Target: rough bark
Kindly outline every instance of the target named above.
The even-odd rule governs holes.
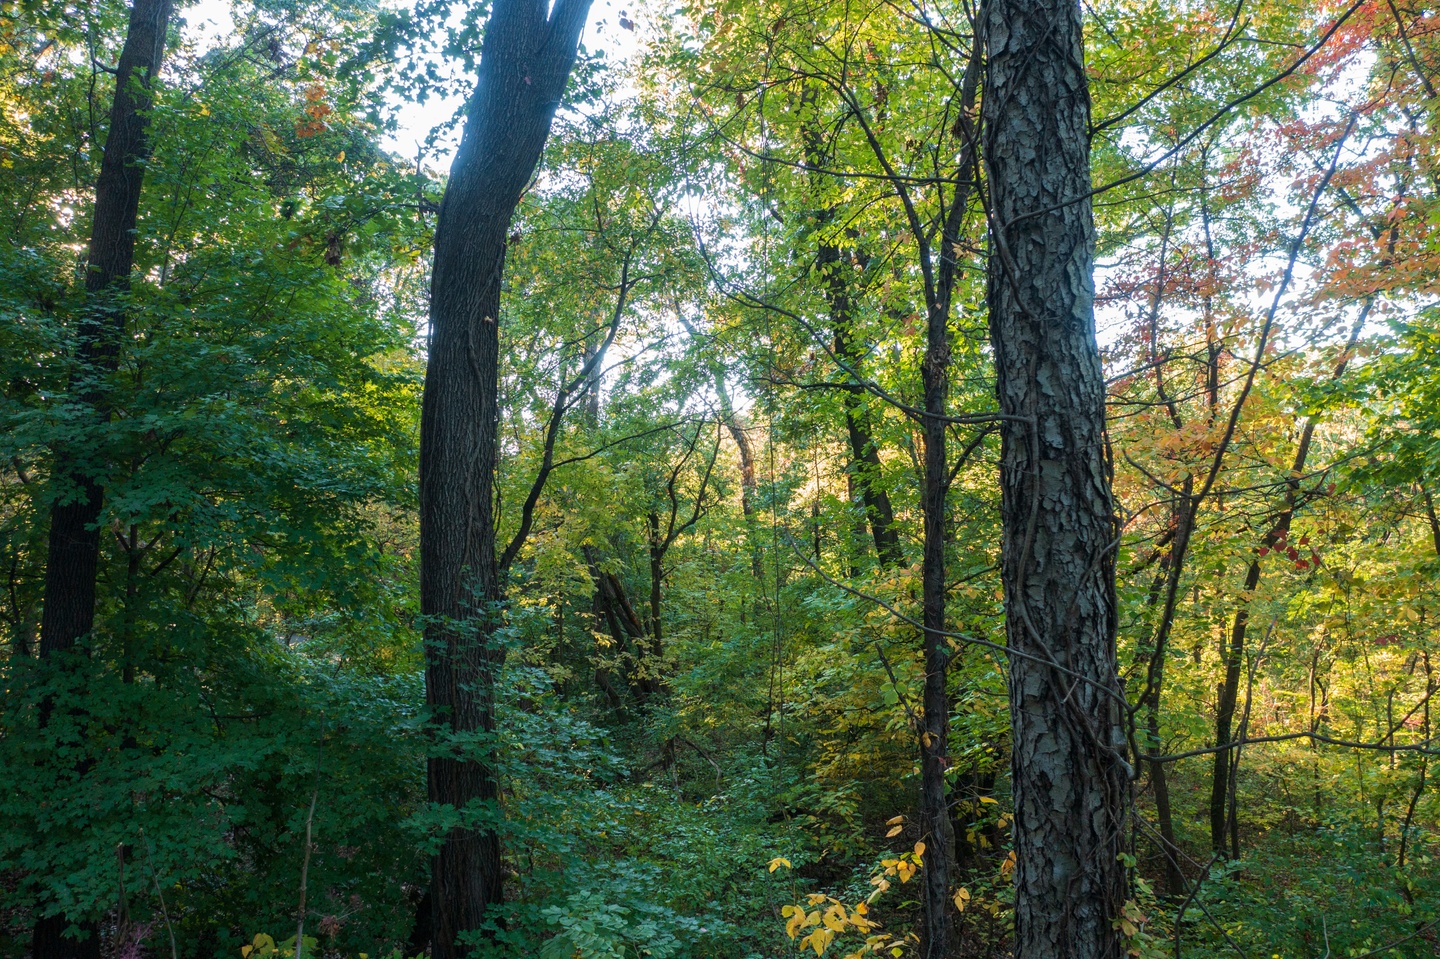
[[[989,0],[986,21],[985,153],[991,197],[990,323],[1002,424],[1002,567],[1011,673],[1012,771],[1015,806],[1015,956],[1019,959],[1120,959],[1126,947],[1112,924],[1127,897],[1128,880],[1119,856],[1124,849],[1131,769],[1124,756],[1124,700],[1117,675],[1115,641],[1114,548],[1117,535],[1104,430],[1105,387],[1094,327],[1094,231],[1089,194],[1089,94],[1084,70],[1081,11],[1071,0]]]
[[[420,477],[421,605],[426,621],[427,699],[440,735],[494,732],[494,681],[503,656],[495,640],[505,588],[502,563],[497,553],[493,506],[498,448],[499,309],[508,230],[516,205],[536,168],[574,59],[590,0],[559,0],[551,10],[542,0],[496,0],[487,23],[476,88],[468,105],[465,130],[439,212],[431,286],[429,357],[422,404]],[[456,940],[461,932],[483,927],[490,905],[502,901],[501,849],[495,829],[471,817],[447,834],[432,864],[432,957],[452,959],[469,951]],[[497,815],[498,784],[484,747],[459,754],[447,751],[428,759],[428,798],[436,804]]]
[[[117,369],[126,318],[123,300],[133,266],[136,228],[146,162],[150,153],[148,132],[153,80],[162,63],[168,26],[173,10],[172,0],[134,0],[116,73],[116,90],[97,183],[85,282],[87,297],[77,330],[76,367],[69,384],[97,426],[111,417],[103,381]],[[39,645],[42,660],[69,651],[94,628],[105,467],[93,450],[56,450],[57,495],[51,511]],[[92,922],[78,922],[81,939],[64,936],[66,928],[77,921],[62,914],[39,919],[32,932],[32,959],[92,959],[99,956],[99,926]]]

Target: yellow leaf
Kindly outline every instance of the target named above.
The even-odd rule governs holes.
[[[958,911],[963,912],[972,896],[967,889],[962,887],[954,893],[953,900]]]
[[[788,859],[782,857],[778,857],[769,861],[769,872],[773,873],[782,865],[788,869],[793,867]]]
[[[914,848],[914,854],[916,857],[920,857],[924,854],[926,847],[925,843],[922,841],[916,841]]]
[[[905,817],[902,815],[898,815],[886,821],[887,826],[903,823]]]
[[[242,959],[246,959],[253,950],[253,947],[249,945],[241,946]]]
[[[925,748],[931,748],[934,740],[932,734],[927,731],[922,733],[922,742]]]
[[[343,163],[346,155],[345,151],[341,150],[334,159],[338,163]]]
[[[998,800],[987,796],[979,797],[979,802],[983,804],[998,804]]]
[[[835,935],[832,931],[822,928],[815,931],[801,941],[801,947],[808,945],[813,948],[817,956],[822,955],[824,951],[833,940]]]
[[[886,838],[891,838],[897,835],[903,831],[903,825],[896,825],[889,830],[886,835]]]
[[[868,908],[863,902],[856,905],[854,911],[860,915],[864,915],[868,913]]]

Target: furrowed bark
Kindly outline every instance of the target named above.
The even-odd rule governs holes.
[[[153,99],[152,83],[162,64],[168,26],[173,10],[172,0],[134,0],[116,73],[116,89],[97,184],[85,282],[87,298],[77,331],[76,368],[70,383],[96,426],[109,420],[111,412],[103,381],[117,369],[126,320],[123,298],[128,289],[134,258],[135,235],[146,162],[150,154],[148,113]],[[51,510],[39,645],[42,660],[71,650],[94,629],[105,463],[95,461],[93,451],[56,450],[57,496]],[[59,914],[37,920],[32,933],[32,959],[92,959],[99,956],[99,925]],[[84,939],[67,938],[63,932],[76,922]]]
[[[1002,566],[1008,642],[1012,650],[1010,687],[1016,869],[1015,956],[1019,959],[1119,959],[1127,949],[1113,923],[1128,895],[1127,873],[1118,856],[1124,851],[1131,771],[1124,755],[1124,703],[1116,669],[1114,572],[1116,527],[1106,452],[1104,378],[1095,337],[1088,86],[1084,71],[1081,8],[1069,0],[990,0],[986,16],[987,72],[983,112],[991,216],[990,323],[1002,424]]]
[[[477,84],[468,106],[465,130],[439,212],[431,286],[429,357],[422,404],[420,484],[421,604],[425,622],[427,700],[439,735],[495,732],[494,683],[504,655],[496,641],[505,586],[494,526],[495,475],[498,451],[499,310],[508,230],[516,206],[536,168],[574,60],[590,0],[559,0],[550,11],[540,0],[496,0],[486,27]],[[467,812],[466,820],[448,832],[432,863],[432,957],[454,959],[470,951],[457,940],[461,932],[483,928],[491,906],[503,900],[500,840],[495,828],[471,814],[497,815],[498,785],[486,745],[461,754],[439,749],[426,763],[429,800]]]

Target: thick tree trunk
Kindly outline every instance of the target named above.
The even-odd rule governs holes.
[[[469,103],[465,131],[440,210],[431,285],[430,350],[422,407],[420,483],[421,605],[425,619],[427,701],[442,735],[495,731],[494,682],[503,657],[496,638],[505,586],[496,548],[493,507],[498,434],[499,315],[507,233],[516,206],[537,165],[573,61],[590,0],[558,0],[550,14],[542,0],[496,0],[487,24],[476,89]],[[450,959],[468,952],[456,939],[462,931],[481,929],[491,905],[503,901],[500,843],[496,829],[471,815],[497,816],[498,785],[486,749],[455,755],[447,747],[428,760],[428,791],[431,802],[467,811],[467,822],[449,831],[432,863],[432,957]]]
[[[1130,785],[1122,719],[1125,704],[1116,669],[1114,572],[1115,524],[1104,430],[1104,378],[1095,338],[1088,87],[1084,70],[1081,13],[1074,0],[990,0],[985,28],[989,57],[984,101],[985,145],[993,216],[989,288],[990,322],[1002,422],[1002,568],[1011,672],[1012,769],[1015,804],[1015,956],[1019,959],[1119,959],[1127,950],[1113,923],[1128,895],[1127,873],[1118,856],[1124,849]]]
[[[171,0],[134,0],[116,75],[116,88],[97,186],[86,273],[86,301],[77,332],[76,367],[70,383],[97,426],[111,417],[104,381],[117,367],[125,323],[123,296],[128,291],[145,165],[150,153],[148,132],[153,80],[162,63],[168,26],[173,8]],[[51,513],[39,647],[41,659],[69,651],[93,629],[100,550],[99,521],[103,506],[103,464],[92,450],[56,450],[57,495]],[[94,922],[78,922],[83,940],[62,935],[74,918],[57,915],[39,920],[33,929],[32,959],[88,959],[99,956],[99,928]]]

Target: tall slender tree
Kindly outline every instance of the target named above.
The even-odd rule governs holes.
[[[494,683],[503,656],[496,637],[505,590],[504,571],[514,550],[497,551],[494,508],[500,414],[498,393],[501,287],[510,222],[522,194],[535,171],[572,67],[591,0],[496,0],[486,26],[477,84],[468,105],[466,125],[439,211],[431,289],[429,357],[422,406],[420,481],[421,602],[425,625],[427,701],[440,733],[479,739],[482,745],[458,753],[443,745],[427,762],[428,795],[432,802],[461,811],[462,821],[447,832],[432,864],[432,956],[447,959],[467,953],[458,935],[484,925],[489,907],[503,900],[499,834],[482,820],[498,798],[498,784],[485,740],[495,730]]]
[[[987,9],[984,149],[990,187],[991,251],[988,297],[1002,427],[1002,573],[1011,664],[1016,901],[1015,950],[1016,959],[1117,959],[1127,951],[1113,922],[1126,899],[1127,877],[1122,861],[1130,768],[1124,755],[1126,703],[1116,674],[1114,560],[1118,537],[1106,451],[1104,377],[1095,336],[1088,85],[1084,67],[1081,10],[1072,0],[990,0]]]
[[[81,405],[80,420],[98,426],[111,418],[105,380],[116,371],[126,324],[125,298],[133,265],[138,212],[150,145],[148,113],[153,99],[153,83],[162,63],[173,0],[134,0],[116,74],[116,86],[96,190],[85,277],[86,299],[77,330],[71,386]],[[54,497],[51,508],[39,650],[42,660],[72,651],[94,628],[106,463],[93,449],[57,448]],[[32,959],[88,959],[99,956],[99,925],[60,913],[42,914],[33,928]],[[71,924],[79,924],[79,938],[65,935]]]

